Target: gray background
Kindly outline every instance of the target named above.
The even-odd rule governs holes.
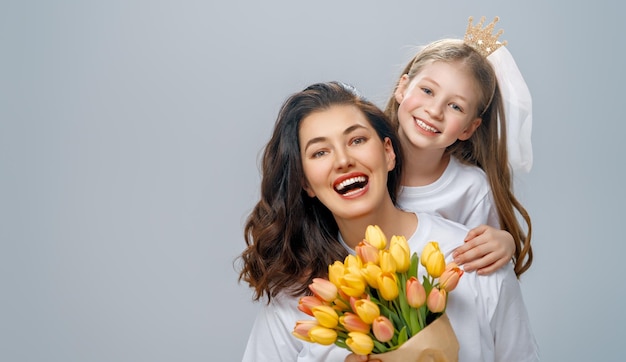
[[[621,140],[624,133],[624,42],[623,7],[612,2],[482,1],[192,1],[0,1],[0,357],[4,361],[239,361],[258,305],[251,302],[248,287],[238,284],[233,261],[243,248],[242,224],[257,197],[259,181],[258,155],[269,136],[278,108],[287,95],[311,83],[339,79],[353,84],[379,105],[383,105],[401,66],[409,59],[414,47],[445,36],[462,37],[469,15],[500,16],[505,39],[532,92],[534,111],[533,138],[535,161],[532,172],[518,179],[517,193],[533,217],[535,262],[522,279],[524,295],[544,361],[622,360],[624,336],[623,224],[624,182]]]

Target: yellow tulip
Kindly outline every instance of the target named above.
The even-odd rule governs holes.
[[[433,241],[429,241],[424,247],[421,254],[420,261],[423,266],[426,266],[426,261],[430,255],[431,253],[439,251],[439,247],[437,242]]]
[[[378,275],[382,272],[381,268],[377,265],[371,263],[367,263],[361,270],[361,273],[368,285],[373,288],[378,288],[378,283],[377,279]]]
[[[332,305],[334,309],[340,312],[351,310],[350,305],[346,302],[344,301],[349,299],[349,296],[346,295],[346,297],[338,298],[334,301]]]
[[[426,294],[425,290],[423,286],[416,277],[412,277],[407,280],[406,285],[406,292],[407,300],[409,305],[414,308],[418,308],[422,306],[426,300]]]
[[[406,272],[410,266],[410,249],[407,241],[404,236],[393,236],[390,241],[389,251],[395,261],[396,267],[397,272],[402,273]]]
[[[366,323],[360,318],[355,314],[347,311],[344,315],[339,318],[340,323],[350,332],[354,332],[369,333],[370,329],[370,325]]]
[[[318,343],[324,345],[331,345],[336,341],[337,337],[337,332],[333,329],[328,328],[320,326],[315,326],[310,329],[309,333],[309,337],[311,342]]]
[[[309,285],[309,289],[313,292],[315,296],[327,302],[331,302],[337,298],[337,287],[327,279],[319,278],[314,278],[312,283]]]
[[[440,284],[441,288],[449,292],[455,289],[460,279],[464,272],[455,262],[450,262],[446,267],[443,273],[440,278]]]
[[[380,250],[385,249],[387,242],[386,237],[379,226],[375,225],[369,225],[366,230],[365,238],[367,242],[375,247]]]
[[[317,320],[301,320],[296,322],[296,325],[292,333],[295,337],[308,342],[312,342],[310,336],[309,338],[309,333],[312,328],[318,326]]]
[[[347,271],[348,270],[356,270],[361,269],[363,264],[360,258],[355,255],[350,254],[345,258],[344,263],[344,265]]]
[[[444,271],[446,265],[444,255],[440,250],[437,242],[432,241],[427,243],[423,250],[420,260],[421,264],[425,267],[429,275],[437,279]]]
[[[313,315],[321,326],[328,328],[334,328],[337,326],[339,318],[336,311],[332,307],[325,305],[319,305],[321,306],[316,306],[311,309]]]
[[[364,263],[369,263],[378,264],[379,254],[379,249],[368,243],[364,240],[358,244],[355,248],[356,253],[362,261]]]
[[[352,352],[358,355],[367,355],[371,353],[373,349],[374,345],[373,341],[370,336],[366,334],[358,332],[350,332],[345,342],[348,346]]]
[[[427,303],[428,308],[431,312],[436,313],[442,312],[445,310],[447,293],[444,289],[433,288],[430,292],[427,298],[426,305]]]
[[[397,269],[395,260],[389,250],[381,250],[379,251],[380,257],[380,262],[379,264],[382,271],[385,272],[391,273],[395,273]]]
[[[347,295],[353,297],[360,297],[364,292],[366,287],[366,283],[361,273],[359,268],[355,273],[350,272],[344,275],[341,280],[341,284],[340,289],[342,291]]]
[[[345,268],[344,264],[339,261],[335,261],[334,263],[329,266],[329,273],[328,278],[331,283],[338,287],[340,286],[340,280],[343,276],[345,273]]]
[[[364,322],[368,324],[372,324],[375,318],[377,318],[380,314],[380,310],[378,306],[373,302],[367,299],[359,299],[355,301],[354,300],[354,304],[353,308],[356,313]]]
[[[384,271],[377,277],[378,283],[378,290],[382,298],[388,301],[393,300],[398,297],[399,289],[397,283],[397,276],[395,273],[385,272]]]
[[[384,316],[378,316],[374,321],[372,325],[372,329],[373,333],[377,340],[384,343],[392,339],[394,335],[395,329],[392,323],[389,319]]]

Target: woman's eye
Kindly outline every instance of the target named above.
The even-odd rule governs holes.
[[[365,143],[367,141],[366,137],[358,137],[354,139],[353,138],[352,144],[358,145],[361,144]]]
[[[428,88],[421,88],[424,93],[430,95],[432,94],[432,90],[431,90]]]
[[[326,151],[322,150],[315,152],[312,154],[312,158],[317,158],[321,157],[326,154]]]

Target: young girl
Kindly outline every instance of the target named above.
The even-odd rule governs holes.
[[[405,67],[385,110],[386,114],[397,128],[406,164],[402,180],[402,189],[398,198],[400,207],[409,210],[434,213],[474,229],[466,236],[467,243],[455,251],[455,261],[467,271],[476,270],[481,274],[488,274],[505,264],[513,257],[515,273],[518,277],[531,266],[533,257],[530,243],[531,233],[531,219],[512,191],[511,173],[508,165],[506,121],[500,85],[488,57],[496,49],[495,55],[507,62],[510,67],[503,76],[516,75],[517,69],[506,49],[496,42],[490,31],[497,20],[482,30],[483,18],[476,28],[471,27],[471,18],[465,40],[446,39],[433,42],[417,53]],[[520,74],[521,82],[514,83],[517,93],[528,92]],[[527,228],[527,234],[518,221],[516,210],[523,219]],[[520,117],[520,113],[508,112],[513,117]],[[506,79],[507,85],[512,83],[510,79]]]
[[[384,115],[376,106],[360,97],[352,88],[336,82],[313,85],[289,97],[280,110],[273,134],[264,151],[262,169],[261,198],[249,216],[245,228],[246,248],[241,256],[242,266],[240,277],[254,289],[255,299],[268,298],[255,320],[242,361],[344,361],[349,352],[342,348],[305,342],[291,335],[296,322],[306,316],[297,308],[299,298],[307,293],[308,287],[314,277],[327,277],[329,265],[336,260],[343,260],[363,238],[367,225],[378,224],[388,235],[405,235],[412,250],[421,250],[428,241],[437,240],[448,261],[452,259],[452,251],[462,243],[468,228],[435,215],[408,212],[397,208],[394,203],[402,167],[402,159],[394,129]],[[488,276],[479,276],[473,272],[465,273],[454,292],[450,294],[446,311],[459,343],[459,361],[495,360],[500,361],[537,361],[537,350],[518,282],[511,265],[507,264]]]

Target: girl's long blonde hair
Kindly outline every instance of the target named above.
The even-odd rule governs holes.
[[[467,141],[458,140],[446,149],[449,154],[466,163],[480,167],[487,175],[497,209],[501,228],[509,232],[514,238],[516,249],[513,257],[515,273],[518,277],[531,266],[533,258],[531,243],[532,226],[529,214],[513,193],[512,176],[508,163],[506,121],[502,97],[495,73],[489,61],[470,46],[457,39],[444,39],[434,42],[423,48],[404,68],[401,75],[407,74],[410,82],[425,65],[436,61],[447,62],[461,62],[476,79],[479,92],[478,117],[482,118],[482,123]],[[385,112],[397,130],[399,126],[397,112],[399,105],[394,95],[395,88],[386,106]],[[519,217],[527,224],[524,229],[519,221]]]

